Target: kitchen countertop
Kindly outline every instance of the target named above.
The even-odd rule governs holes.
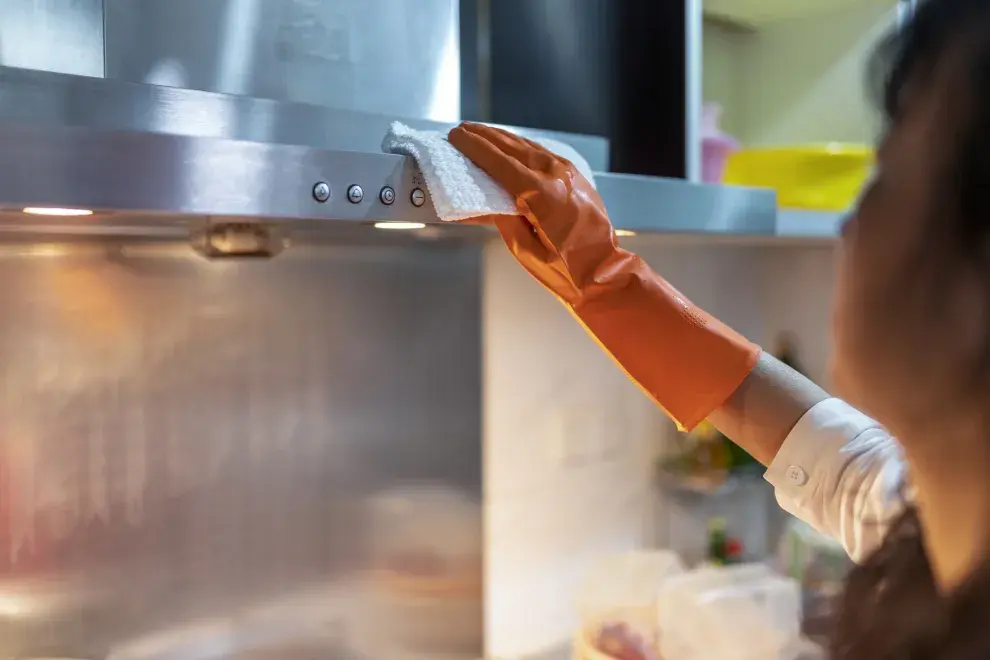
[[[537,654],[522,656],[510,660],[572,660],[572,648],[569,643],[557,648],[553,649]],[[799,660],[822,660],[825,656],[823,649],[805,639],[795,650],[795,657]],[[490,660],[504,660],[500,658],[493,658]]]

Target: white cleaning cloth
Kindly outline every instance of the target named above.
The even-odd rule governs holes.
[[[456,221],[487,215],[516,215],[518,211],[515,199],[448,142],[444,132],[415,130],[399,122],[393,122],[382,143],[382,150],[387,153],[406,155],[416,159],[438,216],[442,221]],[[569,146],[554,140],[538,139],[535,142],[569,161],[594,185],[593,173],[586,160]]]

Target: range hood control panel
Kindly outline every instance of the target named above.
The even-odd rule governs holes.
[[[408,204],[417,209],[425,206],[428,199],[425,184],[421,183],[421,176],[416,173],[413,178],[413,186],[408,197]],[[318,181],[313,187],[313,198],[321,204],[329,202],[333,197],[333,189],[328,181]],[[352,204],[362,204],[365,200],[365,188],[359,184],[351,184],[346,187],[345,199]],[[384,185],[377,192],[377,202],[385,206],[391,206],[396,203],[397,196],[396,191],[391,185]]]
[[[312,199],[320,206],[333,206],[339,210],[342,203],[356,208],[348,210],[347,215],[356,210],[363,210],[370,214],[369,220],[379,221],[411,221],[428,223],[437,221],[422,174],[408,157],[387,155],[387,157],[401,159],[401,167],[390,172],[382,171],[372,172],[370,176],[359,178],[355,176],[341,180],[333,180],[329,176],[316,181],[311,188]],[[357,158],[366,154],[335,152],[342,159]]]
[[[422,174],[412,158],[393,154],[309,148],[297,146],[167,134],[105,131],[74,127],[0,125],[0,144],[6,145],[6,158],[0,158],[0,208],[44,207],[93,209],[98,215],[126,213],[316,221],[438,223]],[[59,158],[47,158],[44,154],[59,154]]]

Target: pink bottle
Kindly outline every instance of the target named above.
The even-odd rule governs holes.
[[[703,105],[701,121],[702,159],[702,181],[708,183],[717,183],[721,181],[728,158],[739,146],[736,140],[722,132],[719,127],[719,122],[722,110],[721,106],[713,103],[707,103]]]

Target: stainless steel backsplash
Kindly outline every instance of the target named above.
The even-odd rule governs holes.
[[[235,631],[238,613],[265,607],[297,592],[344,584],[368,563],[371,543],[367,498],[397,484],[430,482],[448,485],[481,497],[479,251],[471,246],[298,247],[265,262],[211,262],[195,257],[186,246],[109,249],[105,246],[24,244],[0,248],[0,603],[0,656],[99,658],[136,640],[157,640],[144,657],[247,657]],[[146,635],[176,630],[201,644],[228,643],[227,653],[204,655]],[[206,632],[219,621],[226,627],[216,640]],[[328,618],[332,598],[315,606]]]

